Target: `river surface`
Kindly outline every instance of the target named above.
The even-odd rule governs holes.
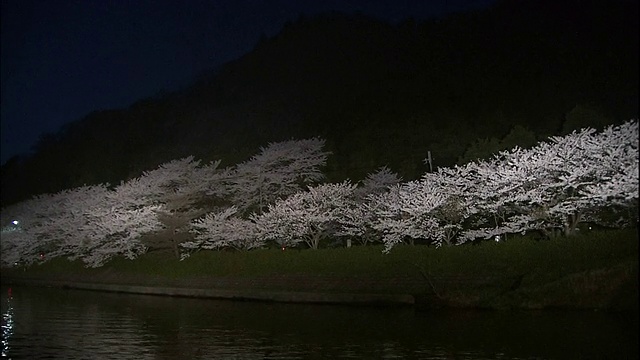
[[[2,286],[1,302],[2,322],[2,358],[21,359],[638,359],[638,314],[580,311],[415,311],[411,308],[384,308],[244,302],[108,293],[40,287]]]

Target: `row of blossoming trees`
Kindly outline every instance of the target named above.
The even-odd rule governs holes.
[[[492,159],[425,173],[419,180],[404,182],[386,167],[372,173],[362,182],[321,183],[323,176],[320,170],[328,156],[322,139],[294,140],[270,144],[248,161],[228,168],[219,168],[220,162],[202,164],[191,157],[170,162],[114,187],[103,185],[86,186],[53,194],[40,195],[2,210],[2,266],[11,266],[18,262],[31,263],[44,251],[47,258],[64,257],[83,260],[89,267],[99,267],[115,255],[132,259],[154,247],[168,246],[180,258],[203,249],[234,249],[247,250],[273,244],[292,247],[304,244],[315,250],[323,239],[353,239],[362,243],[382,242],[387,252],[401,242],[420,239],[436,245],[459,244],[472,240],[535,231],[551,236],[558,234],[571,235],[582,221],[598,222],[606,212],[608,225],[620,227],[637,224],[638,176],[638,121],[629,121],[619,126],[612,126],[599,133],[589,128],[563,137],[553,137],[530,149],[515,148],[495,155]]]

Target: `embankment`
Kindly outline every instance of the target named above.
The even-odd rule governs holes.
[[[529,238],[513,236],[506,242],[436,248],[424,246],[398,245],[389,254],[383,254],[381,245],[331,249],[288,251],[264,249],[248,251],[201,251],[182,261],[167,253],[147,253],[134,260],[115,258],[100,268],[87,268],[82,262],[56,258],[25,268],[18,266],[0,270],[3,284],[22,284],[55,286],[91,290],[243,300],[368,305],[411,305],[423,309],[448,307],[494,309],[573,309],[638,310],[638,229],[613,231],[605,231],[547,241],[535,241]]]
[[[192,277],[175,279],[137,274],[122,274],[110,269],[90,274],[65,274],[57,273],[33,275],[29,273],[6,269],[2,271],[2,285],[7,286],[14,285],[47,286],[84,290],[249,301],[259,301],[376,306],[414,306],[419,309],[456,308],[501,309],[594,309],[622,311],[638,309],[638,263],[628,263],[608,268],[570,274],[541,284],[533,284],[530,273],[510,278],[498,276],[471,277],[467,276],[431,276],[425,275],[387,278],[330,276],[291,275],[244,277]]]

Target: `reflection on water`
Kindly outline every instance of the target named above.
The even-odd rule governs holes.
[[[637,314],[609,314],[597,312],[490,312],[464,311],[415,312],[411,309],[390,309],[220,301],[92,292],[32,287],[13,287],[10,295],[7,287],[2,289],[2,337],[3,357],[18,359],[62,358],[71,359],[357,359],[365,358],[400,359],[625,359],[638,357],[638,329]]]
[[[13,333],[13,328],[14,324],[13,317],[13,308],[11,303],[12,299],[12,288],[7,289],[6,308],[2,310],[2,321],[1,325],[2,329],[2,348],[1,355],[4,359],[9,356],[9,347],[10,339]]]

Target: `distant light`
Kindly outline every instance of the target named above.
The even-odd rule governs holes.
[[[496,242],[499,242],[500,240],[500,235],[496,235],[494,238]]]
[[[18,220],[14,220],[13,219],[12,224],[17,226],[19,223],[19,221]]]

